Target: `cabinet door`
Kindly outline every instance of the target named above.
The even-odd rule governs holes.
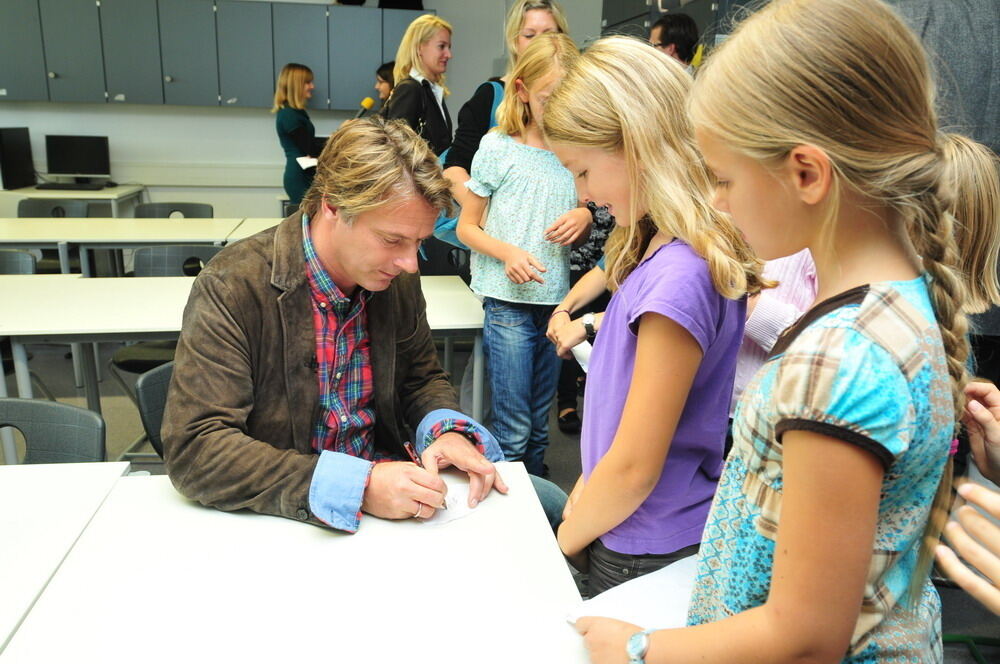
[[[330,92],[327,50],[327,7],[319,5],[272,3],[272,12],[274,43],[274,74],[276,82],[281,70],[287,63],[297,63],[305,65],[313,71],[315,88],[307,107],[313,109],[327,109]]]
[[[160,55],[160,46],[156,0],[101,0],[100,17],[105,72],[109,103],[135,103],[162,104],[164,100]]]
[[[217,25],[221,102],[223,106],[268,107],[272,106],[274,91],[272,26],[270,3],[232,0],[219,0],[217,7]]]
[[[382,14],[390,10],[351,6],[330,6],[329,31],[330,39],[329,60],[331,87],[331,109],[359,110],[359,103],[366,97],[376,97],[374,89],[375,71],[382,62]]]
[[[45,56],[49,80],[49,96],[51,101],[64,102],[103,102],[107,99],[102,55],[99,10],[95,0],[39,0]]]
[[[429,11],[384,9],[382,13],[382,61],[390,61],[395,59],[399,45],[406,30],[410,23],[423,14],[436,13]]]
[[[37,0],[3,0],[0,4],[0,26],[7,26],[0,42],[0,100],[36,101],[48,99],[45,63],[42,44],[41,26]]]
[[[211,0],[158,0],[164,98],[166,104],[201,105],[219,105],[219,84],[215,10]]]

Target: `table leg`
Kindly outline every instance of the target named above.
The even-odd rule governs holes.
[[[11,465],[18,463],[17,451],[12,428],[6,427],[0,429],[0,444],[2,447],[6,464]],[[6,388],[6,379],[0,379],[0,398],[5,398],[8,396]]]
[[[12,338],[12,351],[18,394],[19,398],[33,398],[32,386],[28,364],[27,355],[24,345],[15,338]]]
[[[87,407],[88,409],[101,414],[100,396],[97,377],[97,363],[95,359],[95,352],[91,352],[92,349],[88,348],[85,352],[81,352],[81,364],[82,366]]]
[[[474,342],[473,353],[473,394],[472,415],[475,420],[482,423],[483,413],[483,398],[485,374],[484,359],[482,344],[482,332],[476,334]]]
[[[69,247],[67,242],[57,242],[57,249],[59,257],[60,267],[61,273],[66,274],[71,273],[69,253]]]
[[[443,369],[450,375],[452,374],[453,358],[453,337],[447,335],[444,339],[444,354]]]
[[[117,218],[119,215],[118,199],[111,199],[111,205],[112,217]]]
[[[79,248],[81,269],[82,275],[89,278],[93,276],[93,274],[89,257],[89,251],[86,246],[81,245]]]

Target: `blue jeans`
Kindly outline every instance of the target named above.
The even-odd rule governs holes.
[[[483,304],[485,313],[483,345],[491,391],[492,429],[507,460],[523,461],[528,472],[540,476],[544,474],[543,459],[548,442],[548,414],[557,386],[560,364],[553,345],[545,336],[548,322],[554,306],[512,303],[486,297]]]

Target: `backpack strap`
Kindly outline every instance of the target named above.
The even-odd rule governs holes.
[[[494,81],[490,81],[493,87],[494,93],[494,97],[490,115],[490,129],[497,126],[496,113],[498,108],[504,97],[504,87],[500,82]]]

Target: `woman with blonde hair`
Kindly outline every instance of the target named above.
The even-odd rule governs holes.
[[[576,622],[595,662],[621,661],[627,652],[644,662],[942,662],[940,601],[927,575],[950,500],[951,449],[965,401],[968,297],[990,300],[996,295],[996,272],[967,273],[999,250],[988,228],[998,224],[997,207],[981,211],[987,224],[956,222],[959,198],[975,198],[986,182],[997,179],[996,165],[957,158],[972,142],[952,143],[938,127],[933,78],[920,42],[891,8],[879,0],[775,0],[741,24],[699,72],[689,104],[698,144],[717,181],[715,205],[730,214],[760,258],[769,259],[809,248],[817,268],[817,303],[786,331],[742,395],[734,421],[734,438],[703,537],[686,629],[649,630],[610,619],[587,617]]]
[[[607,244],[608,284],[613,293],[590,356],[581,442],[583,472],[570,497],[558,535],[561,551],[589,575],[591,595],[696,553],[721,468],[738,349],[743,336],[747,292],[757,292],[761,287],[760,266],[727,218],[710,207],[711,178],[696,152],[684,104],[692,79],[677,61],[634,38],[612,37],[597,41],[582,55],[547,102],[544,123],[546,140],[575,178],[580,198],[607,207],[618,223]]]
[[[315,147],[315,129],[305,109],[314,89],[313,72],[304,65],[296,63],[288,63],[282,69],[279,75],[274,96],[274,102],[271,112],[276,114],[276,129],[280,144],[286,156],[283,185],[290,203],[297,206],[310,186],[315,173],[315,167],[304,168],[297,160],[304,157],[318,157],[318,152]]]
[[[438,156],[452,144],[452,124],[445,100],[449,93],[445,85],[445,72],[452,56],[451,49],[452,26],[446,21],[434,15],[425,14],[412,21],[403,36],[397,52],[393,74],[395,85],[385,104],[384,115],[387,119],[403,119],[426,141]]]

